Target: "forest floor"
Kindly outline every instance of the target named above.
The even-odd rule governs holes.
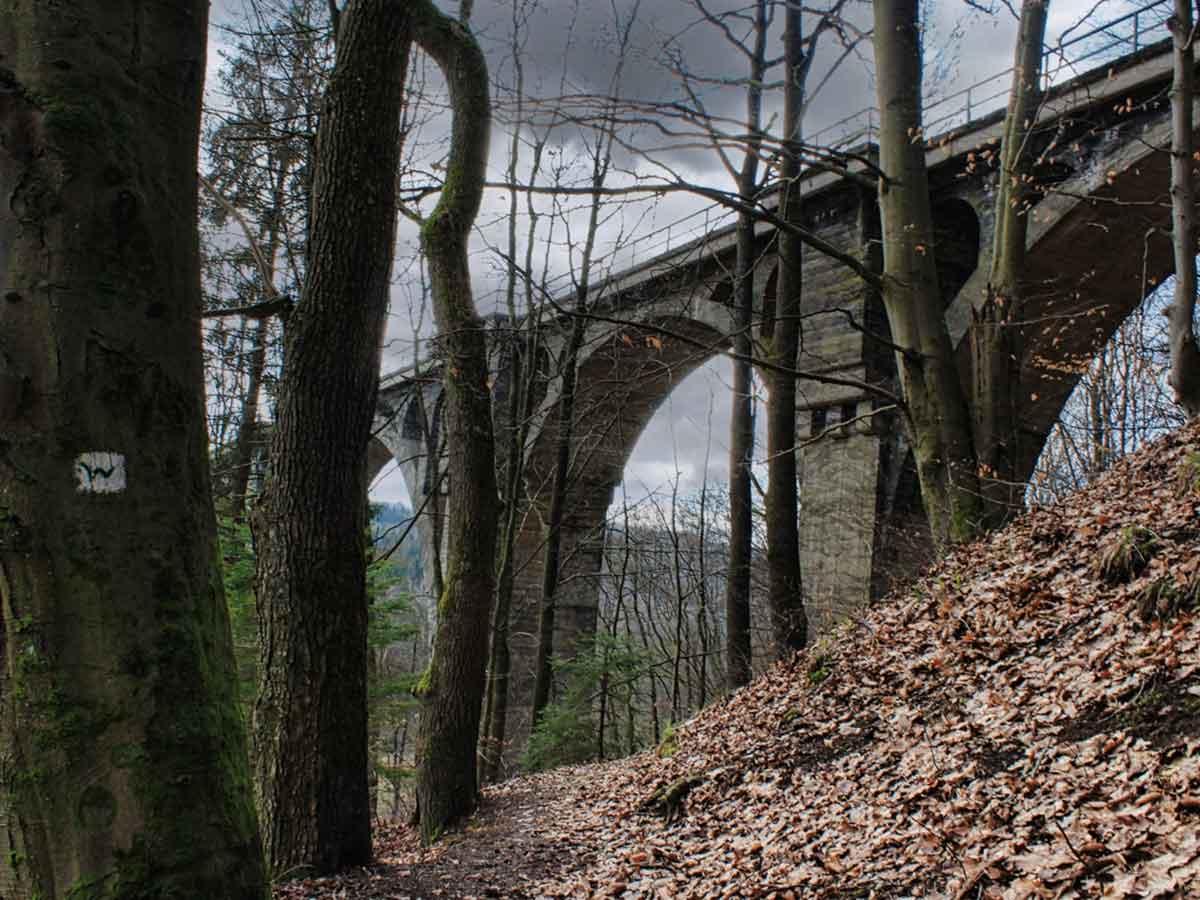
[[[681,726],[669,758],[649,752],[614,762],[554,770],[489,787],[476,817],[430,850],[422,850],[408,827],[383,825],[377,830],[378,867],[332,878],[290,882],[276,887],[276,900],[356,898],[840,898],[1200,897],[1200,425],[1193,425],[1136,454],[1057,507],[1036,509],[999,533],[958,551],[905,590]],[[683,796],[668,809],[646,802],[658,790],[673,787]]]

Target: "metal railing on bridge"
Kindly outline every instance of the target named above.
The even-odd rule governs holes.
[[[1084,72],[1132,55],[1169,37],[1167,22],[1173,10],[1172,0],[1154,0],[1090,29],[1086,20],[1070,29],[1055,43],[1045,48],[1043,67],[1044,87],[1060,85]],[[692,245],[698,250],[715,233],[733,225],[735,213],[720,205],[709,205],[626,241],[593,262],[615,276]],[[937,137],[1007,107],[1012,71],[1010,67],[945,96],[927,98],[923,107],[923,128],[926,135]],[[809,145],[829,150],[845,150],[875,142],[879,119],[876,107],[867,107],[819,130],[805,139]],[[569,273],[549,279],[540,289],[554,296],[566,296],[571,284]]]
[[[1136,9],[1080,33],[1074,33],[1087,26],[1086,20],[1063,35],[1057,42],[1045,48],[1043,62],[1044,88],[1061,84],[1086,71],[1136,53],[1169,37],[1167,21],[1173,10],[1172,0],[1153,0]],[[926,135],[938,136],[1007,107],[1013,68],[1009,67],[943,97],[928,97],[923,106],[923,129]],[[631,267],[678,249],[719,228],[731,225],[736,215],[729,210],[708,208],[689,214],[623,244],[617,251]],[[872,105],[833,123],[805,138],[809,146],[836,151],[873,143],[878,136],[878,111]]]

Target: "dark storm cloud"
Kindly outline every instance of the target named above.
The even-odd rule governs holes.
[[[737,84],[723,86],[715,82],[743,80],[748,74],[747,60],[714,24],[704,22],[702,12],[690,0],[616,0],[612,2],[550,3],[527,10],[528,37],[524,54],[526,93],[547,97],[568,94],[618,95],[641,104],[688,100],[673,66],[676,62],[699,79],[693,84],[709,113],[724,121],[723,127],[733,132],[745,116],[745,90]],[[814,129],[870,104],[869,49],[864,44],[814,101],[810,123]],[[472,22],[488,49],[494,76],[503,83],[511,83],[511,5],[479,2]],[[662,153],[669,140],[644,127],[639,139],[645,147],[657,146],[661,159],[721,178],[718,160],[710,151],[681,150]],[[830,33],[823,42],[813,76],[814,84],[842,51],[837,35]],[[715,14],[746,9],[744,1],[710,0],[703,6]],[[620,34],[634,18],[618,86],[613,83],[621,55]],[[867,15],[865,3],[848,3],[846,17],[860,28]],[[781,56],[780,22],[774,24],[768,44],[768,56]],[[779,111],[779,90],[767,92],[766,118]],[[744,37],[747,30],[745,23],[727,19],[735,36]],[[778,65],[767,77],[778,82],[782,74]],[[844,32],[851,37],[857,32],[853,26]]]
[[[698,11],[688,0],[542,0],[539,6],[528,5],[523,55],[527,94],[548,98],[563,94],[609,95],[619,60],[619,34],[637,7],[617,95],[645,103],[683,99],[683,90],[666,65],[665,47],[674,47],[691,72],[713,78],[739,79],[746,75],[746,61],[715,28],[701,23]],[[666,482],[679,464],[684,476],[681,492],[697,489],[707,468],[710,483],[727,478],[728,367],[698,369],[678,387],[643,434],[628,465],[631,478],[651,489]],[[1015,22],[1002,5],[994,16],[984,15],[961,0],[940,0],[928,3],[928,73],[938,96],[953,94],[987,75],[1004,71],[1011,63]],[[407,364],[431,329],[428,312],[420,310],[415,228],[401,220],[386,367]],[[862,41],[812,103],[805,125],[806,136],[874,104],[870,41]],[[479,221],[480,238],[471,264],[481,312],[495,311],[504,274],[495,254],[483,250],[483,244],[504,248],[508,198],[500,191],[489,191]],[[500,86],[512,84],[511,39],[512,3],[499,0],[476,0],[472,25],[486,51],[494,81]],[[668,148],[659,143],[658,157],[689,178],[717,188],[730,188],[730,180],[711,150]],[[710,113],[739,122],[744,117],[744,89],[707,85],[700,88]],[[673,195],[659,201],[638,227],[660,226],[699,205],[685,196]],[[501,108],[494,139],[489,178],[503,180],[509,127]],[[421,139],[435,161],[443,152],[450,124],[444,115],[434,115]],[[1051,39],[1079,13],[1080,0],[1055,0],[1051,8]],[[563,156],[579,155],[587,131],[563,126],[556,135],[557,149]],[[824,42],[809,85],[814,88],[842,48],[834,41]],[[243,10],[246,0],[214,0],[213,22],[228,20]],[[862,30],[869,28],[870,8],[864,0],[849,0],[847,18]],[[617,161],[620,168],[645,174],[654,171],[633,152],[621,152]],[[706,0],[706,7],[719,12],[745,5],[747,0]],[[777,90],[765,101],[765,119],[779,113],[782,99]],[[551,265],[561,272],[570,264],[561,246],[552,252]],[[652,129],[644,128],[633,140],[646,147],[655,143]],[[777,22],[767,53],[782,54]],[[441,9],[456,14],[457,3],[441,0]],[[639,220],[631,208],[623,227]],[[1116,1],[1101,17],[1118,14]],[[508,92],[497,88],[496,96],[502,104]],[[696,449],[710,444],[708,456]]]

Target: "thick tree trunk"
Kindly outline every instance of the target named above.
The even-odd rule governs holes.
[[[896,357],[923,499],[935,542],[939,547],[973,538],[985,523],[972,437],[972,418],[959,378],[943,312],[934,255],[935,249],[921,119],[922,67],[917,0],[876,0],[874,34],[878,103],[880,110],[880,205],[883,228],[884,270],[884,303],[895,343],[904,349]]]
[[[1171,188],[1176,283],[1173,304],[1167,311],[1171,366],[1168,378],[1176,399],[1190,417],[1200,416],[1200,350],[1197,346],[1194,324],[1197,284],[1195,257],[1197,252],[1195,198],[1192,171],[1194,167],[1193,106],[1195,95],[1193,13],[1190,0],[1175,0],[1175,11],[1169,23],[1174,45],[1174,78],[1171,94],[1173,137],[1172,143]]]
[[[726,685],[731,691],[749,682],[751,673],[750,604],[752,548],[752,512],[751,473],[755,440],[753,411],[752,332],[754,305],[753,278],[756,260],[755,221],[749,214],[739,212],[734,280],[734,321],[729,462],[730,468],[729,500],[730,508],[729,562],[725,596],[725,617]],[[754,45],[752,50],[750,80],[746,95],[748,145],[745,150],[737,184],[739,198],[748,205],[754,202],[758,189],[758,158],[762,142],[761,122],[762,92],[766,63],[767,0],[756,0]]]
[[[485,333],[474,307],[467,253],[468,237],[481,200],[489,144],[490,120],[489,82],[485,58],[467,28],[438,12],[429,0],[415,0],[411,5],[417,41],[446,74],[454,116],[446,178],[438,205],[422,228],[422,241],[429,264],[435,318],[445,362],[446,419],[451,502],[448,523],[448,560],[431,663],[423,685],[416,790],[422,840],[428,843],[476,806],[477,794],[476,749],[485,684],[486,649],[495,578],[494,561],[498,506]]]
[[[772,370],[768,380],[770,395],[768,422],[769,485],[766,501],[767,552],[769,575],[768,595],[777,653],[784,657],[807,643],[807,619],[803,603],[799,550],[798,495],[796,453],[796,378],[787,372],[795,369],[799,347],[803,270],[803,243],[794,233],[786,232],[779,234],[779,276],[777,282],[777,321],[771,343],[770,360],[787,371]],[[785,51],[784,140],[781,171],[782,189],[780,215],[787,223],[801,224],[799,140],[803,113],[804,80],[807,69],[802,40],[800,6],[789,5],[785,17]]]
[[[354,0],[341,14],[335,64],[318,133],[307,285],[286,329],[283,370],[266,488],[253,518],[258,557],[257,585],[261,640],[261,682],[255,713],[257,786],[271,868],[279,875],[309,869],[324,873],[369,862],[371,853],[366,720],[367,604],[365,580],[366,454],[375,408],[395,220],[395,181],[400,149],[400,115],[409,42],[408,12],[389,0]]]
[[[1028,225],[1032,191],[1029,177],[1032,159],[1028,144],[1041,96],[1040,84],[1043,47],[1049,0],[1025,0],[1022,9],[1005,130],[1001,145],[1000,180],[995,200],[996,227],[987,297],[981,310],[976,314],[971,330],[973,390],[974,444],[978,458],[985,527],[997,527],[1022,509],[1024,485],[1018,475],[1020,447],[1020,404],[1016,386],[1020,384],[1024,317],[1024,278]]]
[[[207,3],[142,4],[120,0],[7,4],[0,23],[0,755],[0,895],[9,900],[57,900],[66,896],[264,898],[266,887],[255,815],[249,798],[244,732],[236,704],[231,638],[215,553],[215,523],[207,464],[198,320],[200,312],[196,169]]]

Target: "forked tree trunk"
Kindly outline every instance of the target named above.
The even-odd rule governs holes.
[[[799,550],[798,495],[796,453],[796,378],[789,372],[795,369],[799,347],[803,270],[803,242],[791,231],[780,233],[777,296],[778,318],[771,341],[770,359],[779,369],[772,370],[769,377],[770,402],[767,413],[768,421],[769,484],[766,501],[769,583],[768,596],[777,653],[783,657],[806,645],[808,625],[803,602]],[[799,144],[804,100],[804,83],[808,65],[804,55],[800,6],[789,4],[785,16],[784,144],[782,153],[780,216],[785,222],[800,225],[801,208]]]
[[[257,582],[261,645],[260,688],[255,710],[257,786],[271,868],[277,875],[309,869],[327,873],[371,860],[367,743],[366,453],[375,409],[395,222],[395,182],[400,150],[400,119],[409,42],[409,11],[390,0],[353,0],[340,15],[335,68],[328,87],[317,141],[307,284],[301,301],[289,319],[267,485],[252,520],[258,553]]]
[[[883,229],[884,273],[883,299],[894,341],[905,350],[895,354],[922,494],[935,543],[940,547],[973,538],[983,526],[984,520],[972,433],[972,417],[957,372],[953,350],[945,322],[934,255],[935,249],[921,119],[922,64],[917,0],[876,0],[874,36],[878,101],[880,111],[880,205]]]
[[[1028,144],[1042,94],[1040,88],[1043,47],[1049,0],[1025,0],[1022,7],[1008,110],[1000,152],[1000,180],[995,199],[995,235],[987,296],[971,327],[974,435],[982,493],[985,527],[997,527],[1022,509],[1024,489],[1017,467],[1020,461],[1020,398],[1016,386],[1020,384],[1024,318],[1024,285],[1027,238],[1032,189],[1031,182],[1032,155]]]
[[[427,843],[475,807],[478,789],[476,751],[485,685],[485,666],[490,610],[495,584],[494,559],[498,512],[493,435],[484,327],[474,308],[467,253],[468,238],[481,201],[490,135],[490,108],[488,72],[483,54],[467,28],[440,13],[429,0],[412,0],[410,7],[417,41],[443,71],[449,88],[453,122],[445,182],[438,204],[422,228],[422,242],[429,264],[435,320],[444,357],[448,462],[451,497],[447,527],[449,550],[431,663],[422,688],[423,701],[419,734],[416,798],[422,840]]]
[[[1174,77],[1171,94],[1173,138],[1172,142],[1171,187],[1176,284],[1173,303],[1167,311],[1171,366],[1168,378],[1176,399],[1190,418],[1200,415],[1200,350],[1197,346],[1194,324],[1197,284],[1196,268],[1197,238],[1193,175],[1194,163],[1193,108],[1195,96],[1193,13],[1190,0],[1175,0],[1175,11],[1168,23],[1174,44]]]
[[[193,0],[154,5],[124,0],[78,0],[72,4],[7,3],[0,22],[0,759],[0,895],[9,900],[59,900],[68,896],[264,898],[266,889],[236,690],[229,626],[217,565],[202,392],[196,166],[208,3]]]

